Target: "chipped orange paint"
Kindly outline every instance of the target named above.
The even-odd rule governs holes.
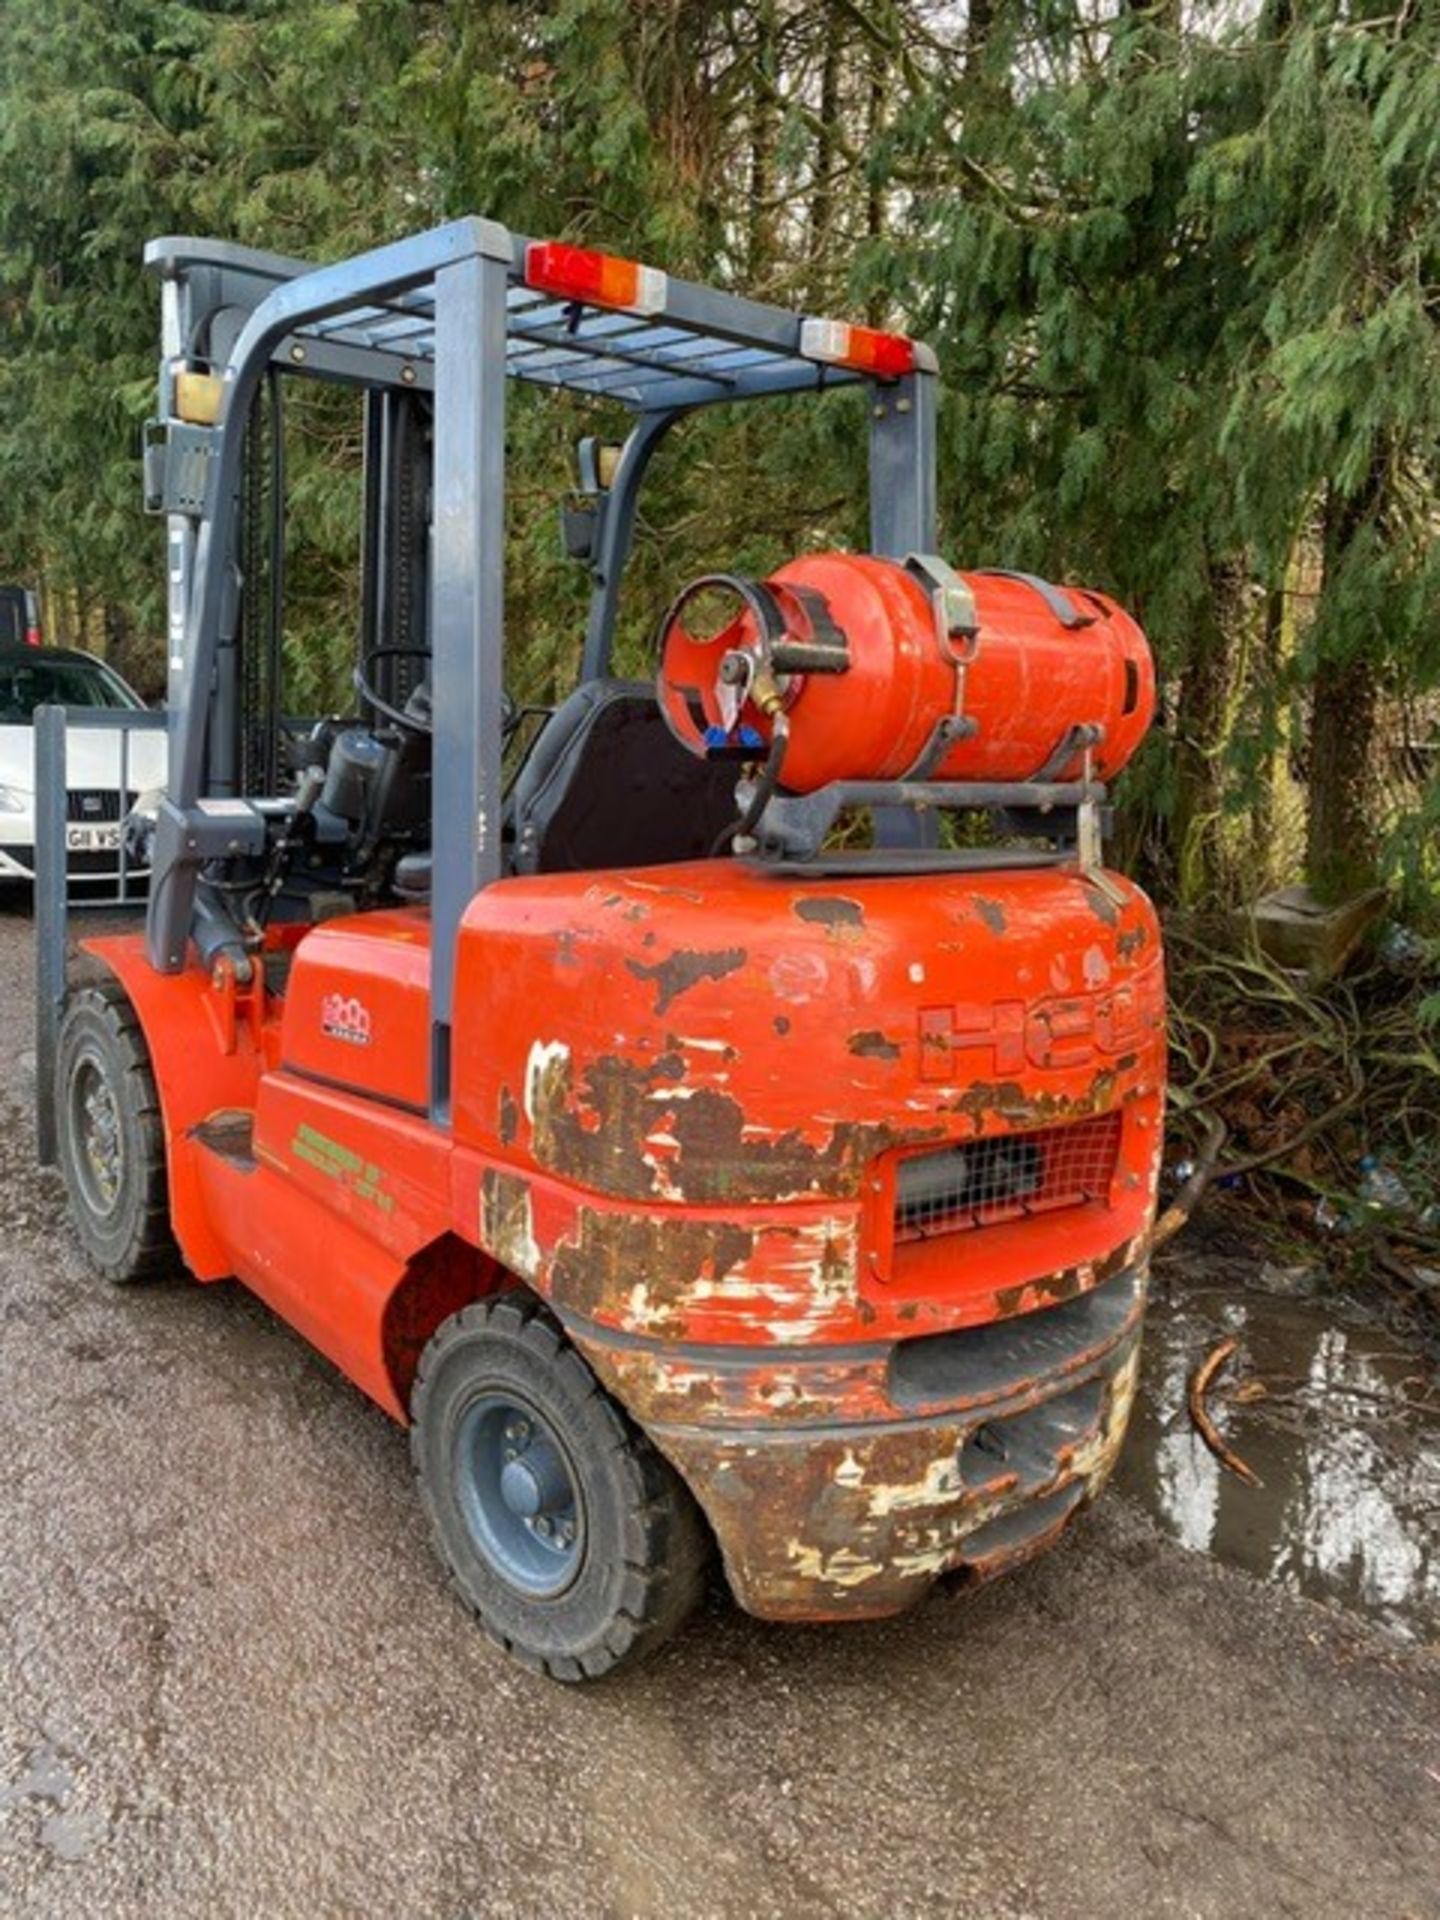
[[[244,1279],[397,1418],[426,1332],[469,1291],[523,1283],[548,1299],[598,1373],[684,1474],[707,1512],[743,1604],[783,1618],[894,1611],[947,1571],[978,1579],[1042,1545],[1100,1485],[1124,1430],[1159,1162],[1164,1072],[1163,983],[1155,915],[1137,888],[1111,875],[1102,886],[1067,869],[804,882],[726,860],[658,870],[507,879],[476,896],[459,934],[453,1039],[453,1126],[439,1129],[423,1114],[429,923],[417,910],[356,915],[277,942],[272,987],[153,975],[133,938],[92,943],[130,990],[157,1064],[177,1238],[197,1275]],[[1109,1190],[1082,1203],[915,1240],[895,1238],[896,1173],[910,1154],[1118,1115]],[[1014,1438],[1012,1465],[976,1476],[983,1431]]]

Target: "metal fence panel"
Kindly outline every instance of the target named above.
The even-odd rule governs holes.
[[[84,882],[72,902],[89,910],[139,907],[145,897],[145,878],[132,870],[124,834],[135,734],[166,730],[164,713],[105,710],[71,710],[48,704],[35,710],[35,798],[34,901],[36,952],[36,1115],[38,1158],[43,1166],[56,1164],[55,1060],[57,1040],[66,987],[69,912],[75,883]],[[67,735],[76,731],[105,731],[119,734],[118,794],[119,843],[114,877],[70,874],[68,837]]]

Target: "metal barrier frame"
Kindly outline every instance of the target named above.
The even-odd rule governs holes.
[[[188,961],[201,871],[208,860],[262,849],[265,823],[208,761],[211,744],[229,735],[234,692],[219,664],[234,626],[237,499],[252,398],[272,367],[380,391],[413,386],[436,395],[430,629],[435,714],[432,805],[430,1117],[449,1126],[453,997],[459,922],[476,894],[501,876],[502,732],[507,378],[514,377],[625,405],[634,419],[605,505],[584,652],[584,678],[605,672],[638,487],[652,453],[676,418],[705,406],[855,385],[867,394],[871,549],[896,558],[935,551],[935,355],[913,342],[911,370],[893,379],[832,365],[805,350],[807,316],[669,276],[654,307],[616,312],[528,284],[529,240],[494,221],[469,217],[322,267],[192,237],[164,236],[146,248],[146,262],[163,284],[160,409],[175,461],[156,457],[153,502],[168,512],[170,541],[169,707],[174,720],[168,792],[158,814],[146,954],[157,973],[181,973]],[[219,388],[213,428],[180,419],[173,384],[201,335]]]
[[[55,1073],[58,1033],[66,991],[68,948],[68,921],[72,880],[67,859],[67,734],[71,731],[119,733],[120,741],[118,788],[121,797],[118,860],[113,890],[78,894],[75,904],[94,910],[141,909],[146,895],[134,888],[135,876],[124,835],[125,797],[130,791],[131,740],[135,734],[166,731],[167,714],[147,710],[73,709],[47,704],[35,710],[35,841],[34,858],[36,1102],[38,1157],[41,1165],[55,1165],[57,1149]]]

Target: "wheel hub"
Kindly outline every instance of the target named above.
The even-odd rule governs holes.
[[[80,1150],[80,1170],[92,1209],[101,1214],[110,1212],[117,1202],[123,1178],[123,1140],[119,1113],[113,1089],[93,1059],[83,1059],[76,1068],[71,1091],[75,1132]]]
[[[457,1427],[452,1459],[455,1493],[475,1544],[489,1564],[508,1583],[530,1596],[551,1597],[566,1589],[578,1572],[584,1549],[583,1513],[577,1483],[558,1436],[537,1413],[501,1395],[486,1395],[466,1409]]]

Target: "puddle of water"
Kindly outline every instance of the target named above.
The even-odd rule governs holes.
[[[57,1860],[73,1864],[84,1859],[108,1837],[108,1824],[102,1814],[91,1809],[53,1814],[41,1824],[40,1841]]]
[[[32,1751],[17,1778],[0,1788],[0,1815],[15,1807],[47,1808],[38,1825],[38,1841],[55,1859],[68,1863],[79,1862],[109,1837],[109,1822],[99,1810],[73,1807],[70,1803],[77,1783],[59,1744],[48,1736]]]
[[[1167,1298],[1162,1290],[1148,1316],[1142,1386],[1115,1483],[1143,1504],[1181,1544],[1318,1600],[1336,1602],[1420,1642],[1440,1642],[1440,1393],[1433,1368],[1389,1334],[1343,1323],[1320,1303],[1185,1285]],[[1242,1347],[1212,1390],[1208,1405],[1221,1431],[1265,1483],[1252,1490],[1223,1468],[1194,1431],[1186,1405],[1187,1379],[1215,1342],[1234,1332]],[[1244,1405],[1227,1397],[1237,1379],[1263,1380],[1268,1396]]]

